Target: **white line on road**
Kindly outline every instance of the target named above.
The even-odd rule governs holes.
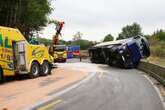
[[[165,109],[165,103],[164,99],[159,90],[159,89],[153,82],[147,75],[143,75],[151,84],[153,86],[157,93],[160,99],[164,109]]]
[[[70,91],[75,88],[88,81],[95,76],[96,73],[94,72],[88,74],[90,74],[90,75],[86,77],[86,78],[75,84],[70,87],[69,87],[65,89],[50,96],[47,96],[49,97],[45,100],[40,101],[30,107],[28,107],[22,110],[31,110],[38,107],[38,106],[43,105],[46,103],[50,102],[51,101],[61,95]]]

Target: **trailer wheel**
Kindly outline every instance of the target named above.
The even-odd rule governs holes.
[[[134,68],[134,66],[132,60],[128,59],[130,60],[125,60],[125,58],[123,56],[122,59],[124,59],[123,62],[123,68],[128,69]]]
[[[39,76],[39,74],[40,70],[39,65],[37,62],[33,62],[31,66],[30,75],[29,73],[30,77],[31,78],[35,78]]]
[[[48,62],[46,61],[44,61],[41,67],[42,69],[41,75],[45,76],[51,73],[51,68]]]
[[[113,61],[111,60],[109,60],[108,63],[109,66],[113,66]]]
[[[65,63],[66,61],[66,59],[64,59],[60,62]]]
[[[3,83],[5,78],[4,77],[2,69],[0,67],[0,84]]]

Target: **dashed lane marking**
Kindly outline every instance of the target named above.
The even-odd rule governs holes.
[[[56,106],[58,104],[63,102],[63,100],[57,100],[55,101],[54,101],[48,104],[38,108],[37,110],[47,110],[49,108]]]

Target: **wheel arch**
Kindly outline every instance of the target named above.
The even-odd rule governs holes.
[[[41,63],[41,66],[45,61],[48,62],[50,65],[50,61],[47,59],[43,59]]]
[[[30,72],[31,68],[33,62],[35,62],[40,66],[42,65],[39,63],[40,62],[35,59],[34,59],[32,60],[31,60],[30,64],[28,66],[28,72]]]

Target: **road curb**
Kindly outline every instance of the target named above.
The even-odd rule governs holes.
[[[94,72],[90,73],[89,72],[89,76],[87,76],[81,80],[77,81],[77,83],[70,86],[71,87],[65,88],[64,86],[65,89],[58,92],[54,94],[48,96],[48,98],[44,100],[42,100],[31,106],[23,109],[21,110],[34,110],[41,106],[51,102],[53,101],[59,96],[70,91],[70,90],[74,89],[78,87],[82,84],[86,82],[95,76],[96,73],[92,73]]]
[[[165,87],[165,68],[161,66],[151,63],[143,61],[141,61],[138,66],[137,68],[140,70],[141,70],[147,73],[156,79]]]

